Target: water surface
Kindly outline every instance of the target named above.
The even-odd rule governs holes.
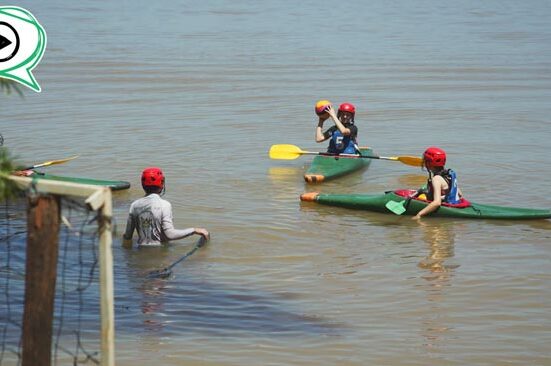
[[[213,232],[210,244],[180,265],[170,280],[147,280],[143,273],[166,265],[190,248],[194,239],[185,239],[163,250],[125,251],[115,242],[116,277],[117,365],[175,365],[428,365],[550,365],[551,317],[550,222],[469,221],[430,218],[416,224],[408,218],[303,204],[297,199],[304,191],[341,192],[381,192],[388,189],[419,187],[425,172],[399,163],[375,160],[367,170],[317,187],[306,186],[301,177],[311,157],[290,161],[268,160],[267,151],[273,143],[291,143],[307,150],[324,150],[313,141],[317,121],[312,110],[317,99],[355,103],[360,144],[382,155],[419,155],[427,146],[438,145],[449,153],[449,166],[457,170],[463,192],[474,202],[549,208],[551,116],[551,5],[545,1],[438,1],[348,1],[210,2],[127,1],[59,2],[21,1],[19,5],[31,10],[48,32],[48,47],[35,73],[43,89],[39,95],[27,90],[25,99],[2,98],[0,104],[1,130],[6,145],[28,163],[79,155],[79,159],[48,169],[51,173],[131,181],[132,189],[114,195],[115,215],[120,236],[131,201],[142,196],[138,175],[145,166],[160,165],[167,175],[167,199],[172,202],[177,227],[202,226]]]

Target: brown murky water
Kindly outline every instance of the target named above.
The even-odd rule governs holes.
[[[323,150],[313,140],[316,121],[312,108],[317,99],[356,103],[360,145],[371,145],[379,155],[418,155],[430,144],[444,148],[468,198],[475,202],[530,207],[549,207],[551,117],[551,5],[546,1],[415,2],[399,1],[292,2],[114,2],[22,1],[20,5],[32,11],[48,32],[48,44],[44,58],[34,72],[44,92],[26,92],[26,99],[0,98],[1,132],[8,146],[24,161],[36,162],[79,154],[78,160],[47,169],[51,173],[132,181],[131,190],[116,194],[114,202],[120,235],[130,202],[142,195],[137,176],[145,166],[160,165],[167,175],[167,199],[173,203],[175,220],[178,227],[203,226],[213,232],[211,244],[180,265],[170,281],[145,280],[142,272],[178,257],[193,242],[190,238],[163,250],[124,251],[115,243],[116,272],[117,360],[119,365],[419,365],[549,365],[551,337],[551,221],[510,222],[427,219],[417,223],[403,217],[300,204],[298,195],[310,189],[301,179],[310,156],[291,161],[268,160],[267,151],[273,143],[291,143],[308,150]],[[379,192],[394,188],[418,187],[423,181],[423,171],[394,162],[374,161],[366,171],[314,188],[326,192]]]

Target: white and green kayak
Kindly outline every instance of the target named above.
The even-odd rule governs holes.
[[[114,191],[127,189],[130,187],[130,183],[126,181],[108,180],[103,180],[88,178],[70,177],[53,175],[37,172],[36,171],[30,175],[31,178],[43,180],[58,181],[76,183],[84,184],[101,186],[105,186],[110,188]]]

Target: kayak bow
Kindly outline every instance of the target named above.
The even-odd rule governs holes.
[[[371,159],[360,158],[348,155],[344,156],[334,155],[336,156],[318,155],[313,160],[311,165],[304,175],[304,178],[307,183],[319,183],[346,175],[366,167],[371,163]],[[361,154],[365,156],[369,156],[373,155],[372,149],[368,148],[360,148]]]

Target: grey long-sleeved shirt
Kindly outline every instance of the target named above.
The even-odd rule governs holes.
[[[124,235],[124,239],[131,240],[135,229],[138,235],[138,246],[158,246],[171,240],[177,240],[194,234],[194,228],[188,228],[183,230],[175,229],[173,224],[172,209],[170,202],[163,199],[157,194],[153,193],[148,195],[133,202],[130,207],[126,228]]]

